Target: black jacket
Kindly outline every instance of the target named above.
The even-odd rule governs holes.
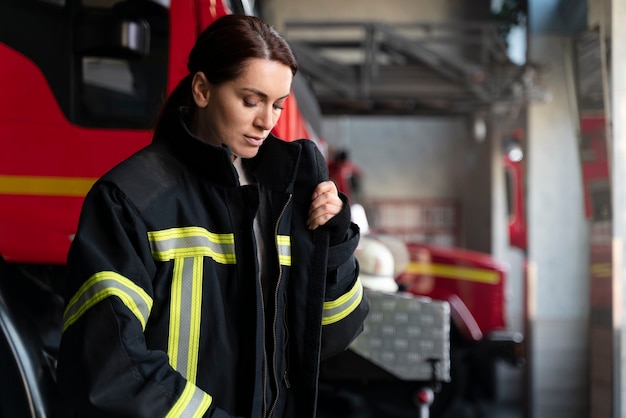
[[[243,162],[256,183],[241,187],[228,148],[211,146],[191,135],[181,117],[157,135],[153,143],[112,169],[96,183],[85,199],[77,233],[68,256],[69,285],[58,369],[58,382],[79,416],[98,417],[298,417],[314,417],[320,359],[344,350],[360,332],[369,307],[358,278],[358,265],[353,255],[359,239],[358,227],[350,222],[349,206],[344,198],[344,210],[314,233],[305,227],[314,187],[327,178],[326,162],[311,140],[288,142],[269,136],[255,158]],[[270,227],[263,232],[267,253],[260,273],[252,224],[259,206]]]

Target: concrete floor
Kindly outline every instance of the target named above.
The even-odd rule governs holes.
[[[509,403],[483,403],[478,407],[465,404],[458,404],[453,406],[442,418],[524,418],[524,413],[523,408],[521,405]]]
[[[319,405],[317,418],[433,418],[432,414],[422,415],[418,408],[409,410],[405,407],[395,408],[388,404],[384,407],[380,405],[376,408],[372,409],[365,398],[345,392],[341,394],[335,393],[336,396],[323,395],[322,400]],[[436,418],[524,418],[523,406],[514,402],[489,402],[471,403],[464,401],[456,401],[450,407],[445,414]]]

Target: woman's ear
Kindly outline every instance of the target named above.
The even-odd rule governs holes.
[[[193,98],[195,103],[199,108],[203,108],[207,106],[210,94],[210,83],[203,72],[196,72],[193,77],[191,85]]]

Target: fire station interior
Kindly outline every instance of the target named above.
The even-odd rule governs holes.
[[[606,313],[607,271],[599,268],[607,264],[597,248],[607,226],[608,189],[601,179],[586,177],[593,157],[585,117],[602,115],[612,88],[607,78],[611,33],[610,1],[532,1],[364,2],[356,8],[330,1],[309,5],[279,1],[261,2],[261,10],[289,39],[318,102],[329,153],[345,150],[361,171],[360,197],[368,215],[369,227],[414,240],[484,252],[508,267],[505,303],[506,329],[524,336],[524,365],[498,361],[490,367],[482,363],[456,379],[466,385],[463,399],[454,399],[443,417],[616,417],[623,406],[621,392],[609,382],[622,367],[613,348],[620,338],[606,336],[608,324],[599,319]],[[513,150],[520,159],[522,182],[511,180],[507,159]],[[489,374],[494,377],[494,386],[480,384]],[[423,213],[437,213],[430,225]],[[613,275],[622,267],[614,265]]]
[[[623,212],[623,192],[616,186],[622,177],[619,118],[622,63],[616,49],[624,35],[619,23],[626,11],[620,1],[448,1],[334,2],[313,2],[259,1],[260,10],[290,41],[317,100],[329,153],[345,150],[361,171],[359,196],[366,209],[370,229],[390,231],[405,238],[487,253],[507,266],[505,305],[506,327],[523,335],[525,362],[521,367],[497,361],[494,370],[473,370],[467,380],[468,396],[447,412],[447,417],[618,417],[624,412],[621,312],[622,223],[611,215]],[[489,372],[495,375],[495,387],[486,398],[471,392]],[[507,155],[522,163],[521,182],[512,184],[507,169]],[[610,158],[613,177],[605,180],[592,173]],[[415,213],[438,213],[434,226]]]
[[[626,2],[615,0],[368,0],[339,2],[335,0],[250,0],[226,2],[235,13],[258,14],[274,26],[292,45],[300,66],[293,88],[300,109],[318,137],[314,138],[329,161],[341,156],[353,164],[355,180],[348,189],[362,232],[361,256],[372,251],[373,271],[363,257],[362,274],[372,274],[371,299],[377,310],[377,292],[419,295],[421,315],[445,317],[441,325],[435,318],[428,328],[436,331],[413,339],[440,344],[448,357],[420,359],[426,369],[417,380],[387,358],[375,358],[370,341],[388,342],[384,326],[377,341],[375,323],[366,323],[365,334],[346,354],[322,365],[319,418],[393,417],[453,418],[618,418],[626,414],[626,333],[623,320],[626,222],[622,216],[626,209],[626,109]],[[419,285],[439,275],[458,280],[455,296],[445,302]],[[22,395],[0,368],[0,418],[12,417],[1,402]],[[392,292],[377,280],[388,253],[392,260]],[[61,305],[62,300],[35,300],[42,330],[48,326],[45,305]],[[6,300],[16,295],[0,293],[0,329],[5,335],[16,331],[3,321]],[[15,349],[0,339],[0,356],[14,354]],[[482,286],[470,302],[464,298],[477,283]],[[85,125],[101,127],[108,120],[95,118]],[[45,343],[55,346],[57,335],[44,335]],[[176,0],[154,1],[158,10]],[[394,308],[406,303],[407,296],[397,296]],[[439,267],[422,270],[437,257]],[[414,270],[398,275],[399,264]],[[481,332],[485,320],[495,331]],[[64,0],[40,0],[50,4],[64,4]],[[33,409],[32,417],[50,416]],[[131,114],[119,112],[121,124]],[[0,262],[0,276],[10,271]],[[60,109],[71,108],[69,96]],[[409,351],[397,339],[399,351]],[[385,314],[374,309],[376,319]],[[110,1],[90,0],[91,5]],[[166,38],[154,38],[165,46]],[[482,319],[471,318],[479,310]],[[164,72],[154,76],[165,81]]]

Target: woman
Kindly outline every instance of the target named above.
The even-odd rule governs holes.
[[[358,278],[358,266],[353,255],[359,238],[358,228],[351,222],[348,201],[327,178],[326,162],[311,140],[283,142],[270,134],[288,97],[297,65],[287,42],[259,18],[231,14],[216,21],[199,38],[188,59],[189,72],[165,103],[152,143],[104,175],[86,196],[78,230],[68,256],[69,284],[58,370],[59,383],[78,417],[315,417],[319,360],[344,350],[360,331],[369,307]]]

